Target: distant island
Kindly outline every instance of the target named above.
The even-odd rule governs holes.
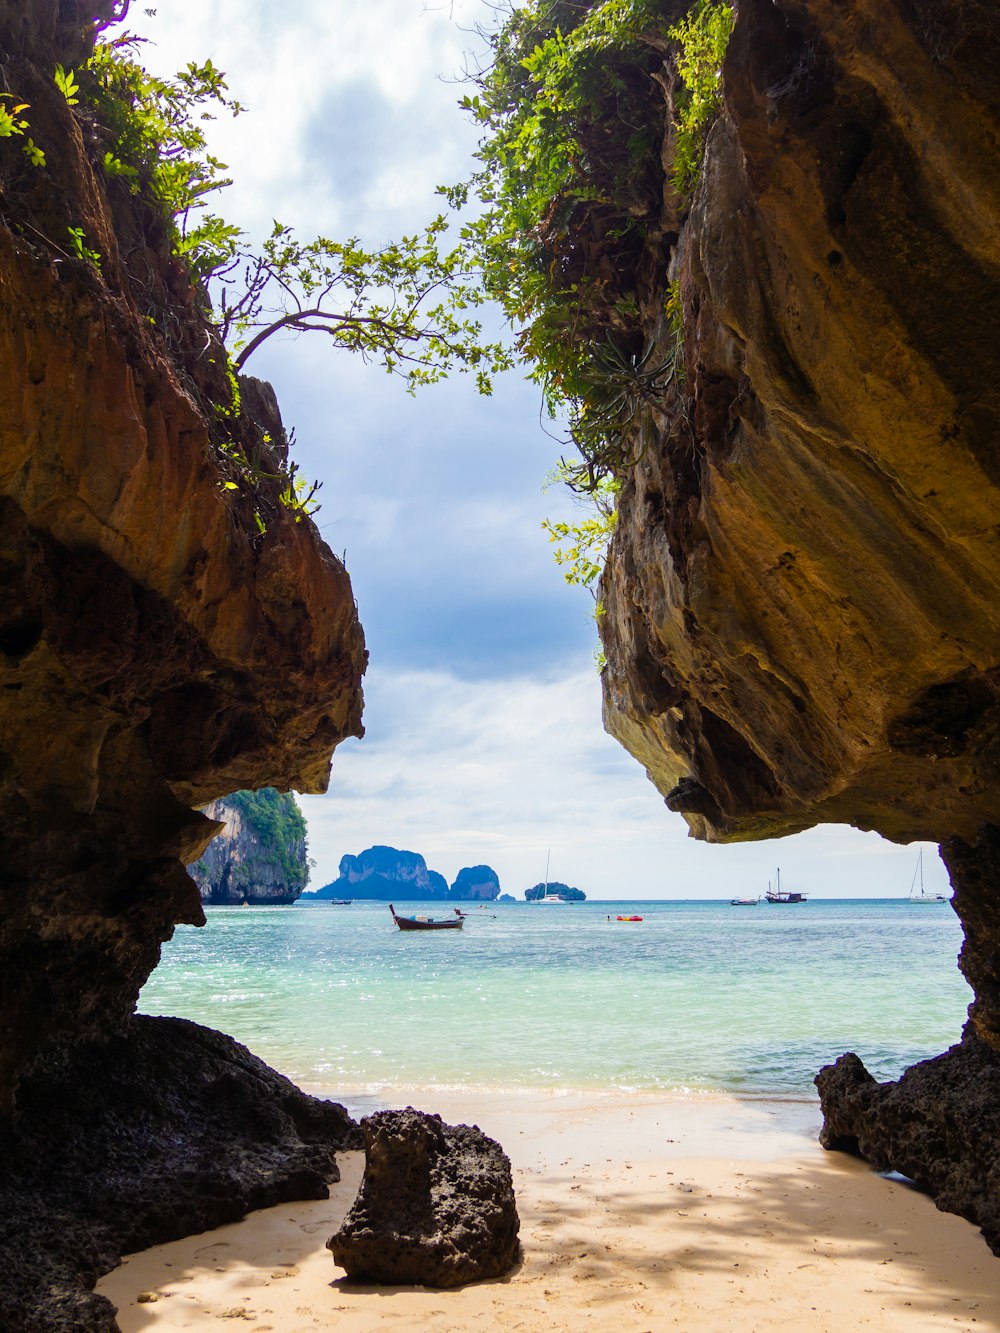
[[[525,891],[525,901],[538,901],[547,897],[556,898],[565,902],[581,902],[586,900],[586,894],[581,890],[556,881],[551,881],[546,884],[540,882]]]
[[[462,901],[495,901],[500,895],[500,886],[498,876],[492,868],[486,865],[478,865],[461,869],[450,889],[448,895],[450,899]]]
[[[478,865],[461,869],[450,887],[442,874],[427,867],[424,857],[418,853],[377,844],[356,856],[348,854],[342,857],[339,868],[339,877],[314,892],[303,894],[304,898],[315,900],[340,899],[389,900],[397,902],[437,900],[464,901],[495,901],[501,893],[497,873],[490,866]]]
[[[239,790],[204,807],[204,814],[224,824],[223,830],[211,841],[200,859],[187,867],[197,885],[203,902],[216,905],[265,904],[288,904],[298,899],[309,878],[305,820],[293,795],[270,787],[255,791]]]

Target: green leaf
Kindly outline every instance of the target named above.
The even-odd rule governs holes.
[[[76,95],[80,90],[78,84],[75,80],[73,71],[66,72],[61,64],[56,64],[55,69],[54,80],[57,86],[63,94],[68,105],[72,106],[77,105],[79,100]]]

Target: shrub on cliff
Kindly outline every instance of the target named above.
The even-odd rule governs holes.
[[[229,94],[225,75],[210,61],[191,63],[169,80],[153,76],[138,60],[140,41],[126,32],[98,43],[73,84],[73,72],[57,71],[79,95],[72,98],[103,150],[98,164],[108,180],[118,180],[164,219],[174,254],[187,271],[212,320],[232,352],[236,372],[265,340],[280,332],[324,332],[337,347],[353,351],[406,378],[411,388],[438,380],[452,368],[474,371],[480,391],[490,392],[490,372],[508,364],[507,352],[498,344],[483,341],[481,324],[466,313],[483,302],[462,247],[442,248],[446,220],[440,216],[414,234],[376,248],[365,248],[356,237],[339,242],[322,236],[302,242],[280,221],[260,248],[253,247],[239,227],[206,210],[206,199],[230,184],[225,165],[211,153],[205,126],[221,109],[237,116],[246,109]],[[203,283],[214,278],[215,309]]]
[[[646,245],[663,220],[664,192],[672,184],[678,210],[697,177],[705,135],[718,107],[722,58],[732,24],[731,5],[723,0],[532,0],[515,9],[489,40],[493,60],[475,79],[477,91],[462,101],[483,130],[478,152],[481,168],[469,184],[451,193],[460,200],[474,192],[485,209],[466,229],[467,240],[480,254],[488,290],[501,302],[517,331],[517,348],[542,390],[549,415],[568,417],[568,438],[583,462],[561,462],[563,477],[573,488],[593,493],[607,476],[621,476],[631,464],[637,417],[661,403],[680,370],[677,350],[662,358],[644,343],[639,305],[640,269],[651,260]],[[667,182],[661,152],[668,117],[672,117],[673,170]]]

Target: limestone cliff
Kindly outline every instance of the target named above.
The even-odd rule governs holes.
[[[725,64],[723,112],[712,130],[696,195],[686,215],[668,198],[656,239],[665,259],[643,291],[647,334],[664,346],[671,335],[660,318],[668,274],[681,293],[685,379],[670,403],[642,423],[644,453],[626,481],[604,586],[605,720],[700,837],[716,840],[771,836],[825,822],[849,822],[899,840],[973,835],[996,811],[997,666],[1000,661],[996,339],[1000,311],[997,171],[998,25],[995,7],[980,4],[742,0]]]
[[[967,937],[960,962],[977,995],[971,1011],[978,1061],[1000,1050],[1000,835],[1000,569],[997,330],[1000,325],[1000,10],[982,0],[739,0],[723,73],[723,101],[690,205],[664,185],[662,202],[629,277],[654,365],[678,351],[684,367],[662,399],[637,417],[601,594],[605,725],[636,757],[697,837],[720,841],[777,836],[824,822],[844,822],[899,840],[941,841]],[[669,106],[677,84],[668,55],[660,79]],[[680,332],[663,313],[672,295],[683,317]],[[674,133],[666,117],[663,163],[670,167]]]
[[[188,871],[198,887],[203,904],[288,904],[294,902],[308,881],[309,871],[305,821],[292,793],[279,793],[272,787],[256,792],[238,792],[204,807],[203,814],[223,825],[222,829]]]
[[[45,165],[32,164],[15,138],[0,138],[0,996],[0,1113],[10,1112],[18,1079],[46,1050],[108,1035],[123,1025],[175,922],[202,923],[198,891],[183,867],[199,855],[217,827],[193,808],[239,788],[325,789],[332,750],[344,736],[359,735],[365,650],[348,576],[309,520],[282,505],[279,481],[286,440],[269,387],[247,379],[235,399],[224,352],[205,320],[203,296],[171,251],[161,214],[100,167],[107,145],[86,106],[71,107],[52,78],[56,64],[78,68],[94,35],[93,16],[109,17],[112,0],[0,0],[4,86],[29,107],[31,137],[45,153]],[[100,262],[74,252],[69,229],[77,229]],[[262,478],[251,485],[246,462],[253,455]]]

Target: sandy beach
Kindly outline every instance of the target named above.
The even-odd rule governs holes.
[[[324,1244],[350,1206],[363,1170],[363,1153],[341,1155],[342,1180],[328,1201],[286,1205],[250,1215],[244,1222],[133,1255],[98,1285],[117,1306],[124,1333],[225,1327],[227,1322],[263,1333],[297,1333],[334,1326],[341,1333],[388,1329],[449,1333],[477,1330],[719,1330],[887,1330],[1000,1329],[1000,1265],[971,1224],[937,1211],[930,1200],[900,1180],[882,1178],[846,1155],[825,1153],[815,1140],[820,1117],[816,1105],[688,1097],[510,1094],[465,1098],[434,1093],[410,1101],[453,1122],[475,1123],[501,1142],[513,1160],[524,1260],[508,1278],[446,1293],[423,1288],[376,1288],[353,1283],[335,1266]]]

